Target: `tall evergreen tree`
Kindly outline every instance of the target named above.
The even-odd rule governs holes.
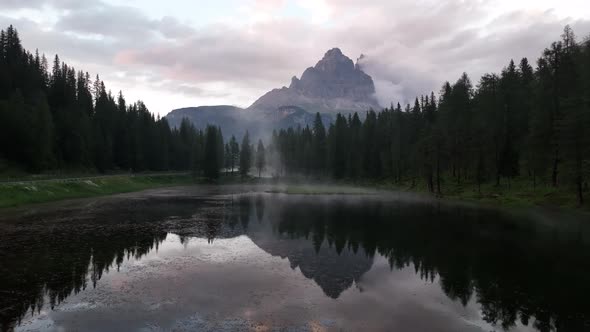
[[[314,171],[323,174],[325,170],[326,156],[327,150],[326,131],[319,112],[317,112],[315,117],[313,125],[313,136],[311,145],[313,150],[313,167]]]
[[[262,142],[263,141],[259,139],[256,152],[256,167],[258,171],[258,176],[260,179],[262,171],[265,169],[266,163],[266,153],[265,148]]]
[[[392,180],[400,183],[423,179],[431,191],[443,193],[446,175],[460,184],[468,181],[478,186],[487,181],[498,184],[517,176],[530,178],[532,187],[547,184],[575,192],[580,204],[585,200],[590,169],[589,133],[590,119],[590,43],[577,41],[571,28],[566,26],[560,40],[553,43],[542,53],[534,70],[525,57],[518,65],[511,60],[500,74],[485,74],[474,89],[466,73],[453,84],[445,83],[437,101],[434,94],[419,96],[403,111],[400,104],[380,111],[367,110],[362,121],[358,114],[338,115],[327,131],[319,112],[311,126],[288,128],[273,132],[271,141],[265,149],[265,160],[276,175],[297,174],[357,179],[361,177]],[[217,177],[222,166],[231,171],[239,164],[240,173],[245,177],[254,163],[260,174],[258,148],[251,145],[249,135],[245,135],[241,148],[234,136],[224,145],[221,128],[213,127],[201,132],[185,118],[177,128],[171,128],[165,118],[155,117],[142,102],[128,103],[121,92],[113,97],[98,75],[92,82],[88,73],[76,70],[56,55],[50,70],[45,55],[24,51],[17,30],[11,26],[0,32],[0,163],[14,165],[33,172],[55,169],[85,169],[105,172],[121,170],[191,170],[199,176]]]
[[[242,177],[246,177],[250,170],[252,163],[251,161],[252,155],[248,130],[244,136],[242,142],[240,150],[239,170]]]
[[[230,147],[231,161],[231,171],[233,175],[234,169],[239,163],[240,157],[240,147],[235,137],[236,136],[232,136],[229,143]]]
[[[220,155],[219,157],[220,146],[223,147],[223,142],[219,140],[219,136],[218,129],[214,126],[207,126],[205,133],[204,157],[203,162],[203,168],[205,177],[212,179],[218,179],[220,174],[219,171],[222,166],[220,162]]]

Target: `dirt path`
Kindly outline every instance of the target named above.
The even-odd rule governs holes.
[[[50,183],[56,183],[77,182],[89,180],[103,179],[107,178],[126,177],[151,177],[170,176],[174,176],[189,175],[189,172],[175,172],[173,173],[159,173],[137,174],[123,174],[103,175],[83,177],[61,178],[44,179],[34,180],[26,180],[6,181],[0,180],[0,185],[8,185],[27,184]]]

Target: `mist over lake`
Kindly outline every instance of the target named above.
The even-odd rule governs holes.
[[[16,211],[0,221],[0,293],[2,330],[96,330],[123,331],[156,330],[217,331],[269,329],[273,330],[470,331],[565,331],[586,329],[590,310],[586,301],[589,290],[585,273],[590,265],[588,226],[563,213],[541,218],[526,211],[506,212],[461,204],[443,203],[406,194],[328,195],[292,195],[268,193],[268,188],[232,186],[159,190],[84,201],[77,205],[44,206],[28,212]]]

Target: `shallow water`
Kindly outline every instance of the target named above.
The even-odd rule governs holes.
[[[590,241],[587,223],[557,215],[540,219],[527,213],[511,214],[492,210],[411,199],[396,195],[344,196],[313,196],[270,194],[259,192],[233,194],[226,192],[195,192],[181,189],[76,202],[0,217],[0,322],[2,330],[33,331],[226,331],[240,330],[341,331],[590,331],[589,279],[590,263]]]

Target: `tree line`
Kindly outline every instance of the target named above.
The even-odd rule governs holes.
[[[337,179],[392,179],[397,183],[424,181],[432,193],[444,193],[445,182],[474,183],[479,189],[483,183],[508,184],[516,177],[528,178],[532,187],[542,184],[573,187],[581,204],[584,200],[584,194],[588,189],[588,177],[590,168],[590,38],[578,43],[571,28],[566,26],[560,40],[552,43],[538,59],[534,69],[525,57],[518,64],[511,60],[499,74],[491,73],[483,75],[475,86],[465,72],[455,83],[445,83],[437,97],[434,93],[414,99],[414,103],[402,107],[399,103],[378,112],[371,110],[365,114],[337,115],[336,120],[326,130],[318,113],[312,127],[284,129],[274,133],[270,147],[273,163],[272,167],[278,175],[301,174],[315,176],[330,176]]]
[[[93,81],[87,72],[77,71],[55,56],[51,71],[45,55],[33,54],[23,49],[17,30],[12,26],[0,32],[0,166],[4,163],[33,172],[55,169],[94,170],[101,172],[117,170],[145,171],[184,170],[210,178],[218,178],[223,168],[233,171],[237,168],[245,177],[255,165],[260,176],[265,164],[264,145],[260,140],[257,147],[251,146],[248,133],[244,138],[241,147],[234,137],[225,145],[221,129],[210,125],[204,130],[198,130],[185,118],[178,128],[171,128],[165,118],[154,117],[141,100],[129,105],[120,91],[115,97],[106,87],[98,75]]]
[[[438,95],[421,96],[403,107],[398,103],[380,111],[370,110],[364,114],[339,115],[326,129],[318,113],[312,126],[275,130],[267,148],[261,141],[253,145],[247,132],[240,144],[234,136],[225,143],[221,128],[212,126],[199,131],[185,118],[178,128],[171,128],[165,118],[155,117],[140,100],[129,105],[120,91],[115,97],[97,76],[93,81],[88,73],[77,71],[55,56],[50,70],[46,56],[24,50],[16,30],[11,26],[0,32],[0,165],[16,166],[31,171],[85,169],[103,172],[118,170],[132,171],[191,170],[197,175],[218,178],[223,170],[233,173],[236,169],[245,177],[254,166],[259,177],[267,167],[277,176],[298,174],[339,179],[390,179],[399,183],[424,181],[431,192],[442,194],[449,181],[475,184],[479,189],[483,183],[508,184],[516,177],[529,179],[531,185],[572,186],[581,204],[587,191],[590,164],[590,41],[578,42],[571,28],[566,26],[560,40],[552,43],[537,60],[535,69],[525,57],[518,64],[511,60],[501,73],[484,74],[475,86],[465,73],[454,83],[445,83]]]
[[[217,179],[221,168],[240,168],[241,174],[247,175],[254,163],[260,172],[264,167],[264,147],[260,141],[258,151],[250,145],[249,138],[245,137],[241,150],[234,137],[225,145],[221,129],[210,126],[203,130],[197,130],[188,120],[184,120],[178,128],[171,128],[165,118],[155,117],[141,101],[128,104],[121,91],[116,95],[109,91],[98,75],[93,81],[87,72],[79,71],[60,60],[58,54],[54,58],[51,67],[46,57],[37,51],[33,54],[23,48],[17,31],[12,25],[0,32],[0,168],[13,167],[33,172],[50,170],[135,171],[192,170],[195,174]]]
[[[47,58],[37,52],[33,54],[23,49],[16,29],[11,26],[0,32],[0,161],[34,172],[52,169],[94,169],[102,172],[115,169],[141,171],[148,170],[187,169],[187,133],[182,130],[172,130],[165,119],[155,118],[141,101],[129,105],[121,93],[114,97],[97,75],[93,81],[88,73],[76,70],[55,56],[50,71]]]

